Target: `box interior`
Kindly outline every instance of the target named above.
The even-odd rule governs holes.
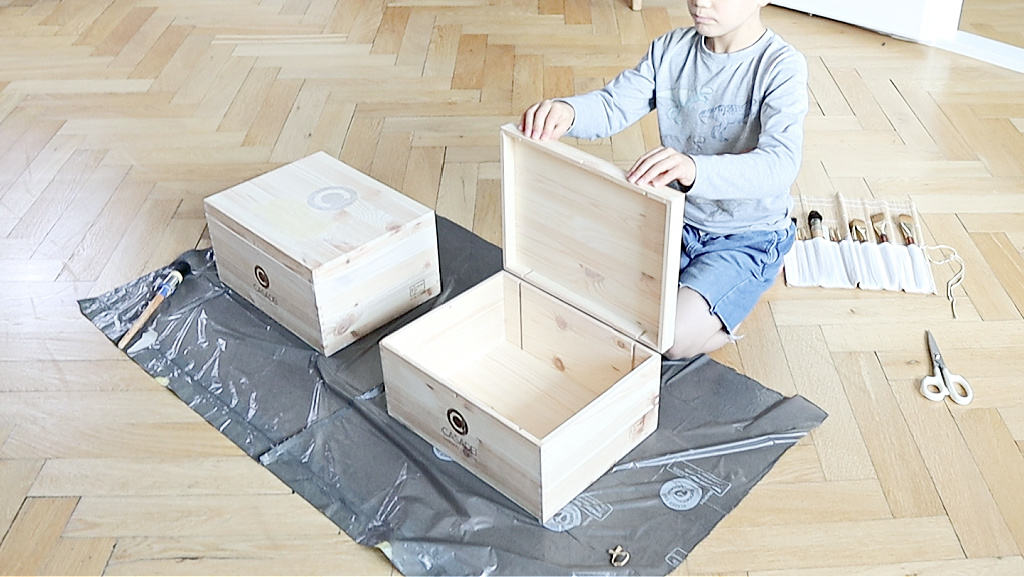
[[[430,367],[430,373],[462,396],[540,441],[655,353],[633,342],[614,330],[506,272],[501,272],[389,337],[390,344],[407,360],[420,367]]]
[[[673,341],[684,196],[676,190],[636,186],[626,181],[623,169],[560,142],[538,142],[527,139],[513,127],[504,127],[502,137],[503,268],[657,351],[666,351]]]

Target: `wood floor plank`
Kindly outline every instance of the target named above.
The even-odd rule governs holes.
[[[826,480],[850,480],[874,478],[875,474],[869,455],[839,376],[831,362],[830,355],[821,332],[815,327],[780,327],[781,340],[797,391],[830,414],[825,422],[811,434],[817,448]]]
[[[132,422],[111,424],[75,422],[47,423],[21,422],[10,433],[5,444],[0,449],[0,459],[72,458],[105,457],[113,455],[142,458],[224,456],[236,456],[240,454],[239,448],[204,422],[139,423]]]
[[[766,386],[787,396],[791,396],[797,393],[792,374],[786,360],[782,342],[773,317],[769,303],[762,299],[743,323],[740,333],[744,337],[737,342],[737,347],[747,374]]]
[[[400,189],[406,195],[424,205],[432,208],[436,206],[438,199],[440,182],[444,163],[445,153],[444,149],[440,147],[415,147],[411,149],[403,183]]]
[[[995,557],[1018,554],[1017,546],[977,465],[946,404],[929,401],[920,394],[917,386],[906,386],[890,377],[896,399],[918,446],[946,512],[967,557]]]
[[[716,527],[721,529],[762,526],[795,525],[806,523],[820,523],[862,521],[891,518],[889,508],[880,486],[876,480],[825,482],[806,483],[775,483],[757,487],[728,515]]]
[[[50,558],[68,521],[79,502],[78,498],[27,498],[24,502],[13,523],[0,545],[0,567],[4,568],[5,573],[16,574],[37,574]]]
[[[0,486],[4,489],[0,494],[0,542],[9,530],[29,491],[43,465],[43,461],[35,459],[2,459],[0,463]],[[0,435],[0,447],[7,438]],[[13,423],[5,423],[9,427],[13,428]]]
[[[833,353],[833,358],[843,379],[843,384],[876,473],[893,517],[926,517],[942,515],[944,510],[921,455],[875,355],[870,353]]]
[[[42,566],[40,573],[48,575],[99,575],[103,574],[116,543],[115,539],[110,538],[86,539],[65,539],[61,538],[55,545],[48,559]]]
[[[298,566],[308,568],[310,573],[325,573],[341,575],[377,575],[386,576],[394,574],[391,565],[379,550],[359,545],[344,535],[326,533],[321,535],[276,535],[236,536],[232,534],[208,536],[162,538],[156,537],[131,537],[121,538],[106,570],[107,575],[171,574],[187,573],[212,575],[233,573],[256,574],[289,574]]]
[[[864,521],[844,523],[807,523],[767,527],[740,527],[717,530],[697,546],[687,559],[690,570],[702,575],[712,568],[729,573],[744,572],[755,568],[759,570],[839,567],[861,564],[888,564],[924,558],[939,560],[964,558],[952,526],[945,516],[936,517]]]
[[[450,162],[445,163],[442,174],[437,197],[436,210],[437,214],[447,218],[466,229],[471,230],[473,225],[473,216],[475,212],[477,177],[477,165],[472,163]]]
[[[217,495],[288,494],[293,491],[254,460],[246,456],[222,457],[196,458],[128,458],[48,459],[38,474],[28,493],[32,497],[83,496],[96,496]]]
[[[994,409],[973,409],[954,412],[954,417],[981,472],[1017,545],[1019,551],[1024,551],[1024,495],[1019,490],[1019,479],[1024,478],[1024,457],[1018,451],[1014,451],[1015,443],[999,412]]]
[[[1001,575],[1018,574],[1024,570],[1024,558],[1017,556],[1013,557],[952,560],[928,560],[895,564],[861,565],[838,567],[821,567],[806,569],[786,569],[779,571],[767,571],[753,570],[748,574],[770,576],[793,575],[924,575],[940,573],[944,575]]]
[[[277,495],[205,495],[82,497],[64,532],[65,537],[124,537],[141,535],[175,537],[210,537],[224,534],[261,536],[270,533],[297,537],[337,532],[336,526],[297,494]]]

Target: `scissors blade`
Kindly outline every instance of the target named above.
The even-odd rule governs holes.
[[[930,330],[926,330],[927,339],[930,353],[933,363],[937,367],[945,367],[944,362],[938,346]]]

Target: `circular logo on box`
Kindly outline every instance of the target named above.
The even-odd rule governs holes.
[[[257,281],[264,289],[268,289],[270,285],[270,280],[265,270],[261,266],[257,265],[254,268],[254,274]]]
[[[452,408],[447,411],[447,418],[449,423],[452,427],[454,432],[458,433],[460,435],[466,435],[468,432],[468,424],[460,412],[453,408]]]
[[[311,193],[307,198],[307,204],[314,209],[324,211],[340,211],[355,202],[358,196],[357,192],[347,187],[339,186],[329,186],[317,190]]]

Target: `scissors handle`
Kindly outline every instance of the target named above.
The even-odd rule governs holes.
[[[946,386],[947,393],[953,401],[960,405],[968,405],[973,399],[974,394],[972,388],[966,379],[960,375],[951,373],[947,370],[943,368],[942,372]]]
[[[941,402],[949,393],[947,388],[941,377],[937,375],[929,375],[921,378],[921,394],[931,401]]]
[[[972,388],[966,379],[959,375],[951,373],[943,368],[938,370],[936,375],[925,376],[921,381],[921,394],[932,401],[941,401],[948,396],[956,403],[960,405],[968,405],[973,399],[974,394]]]

